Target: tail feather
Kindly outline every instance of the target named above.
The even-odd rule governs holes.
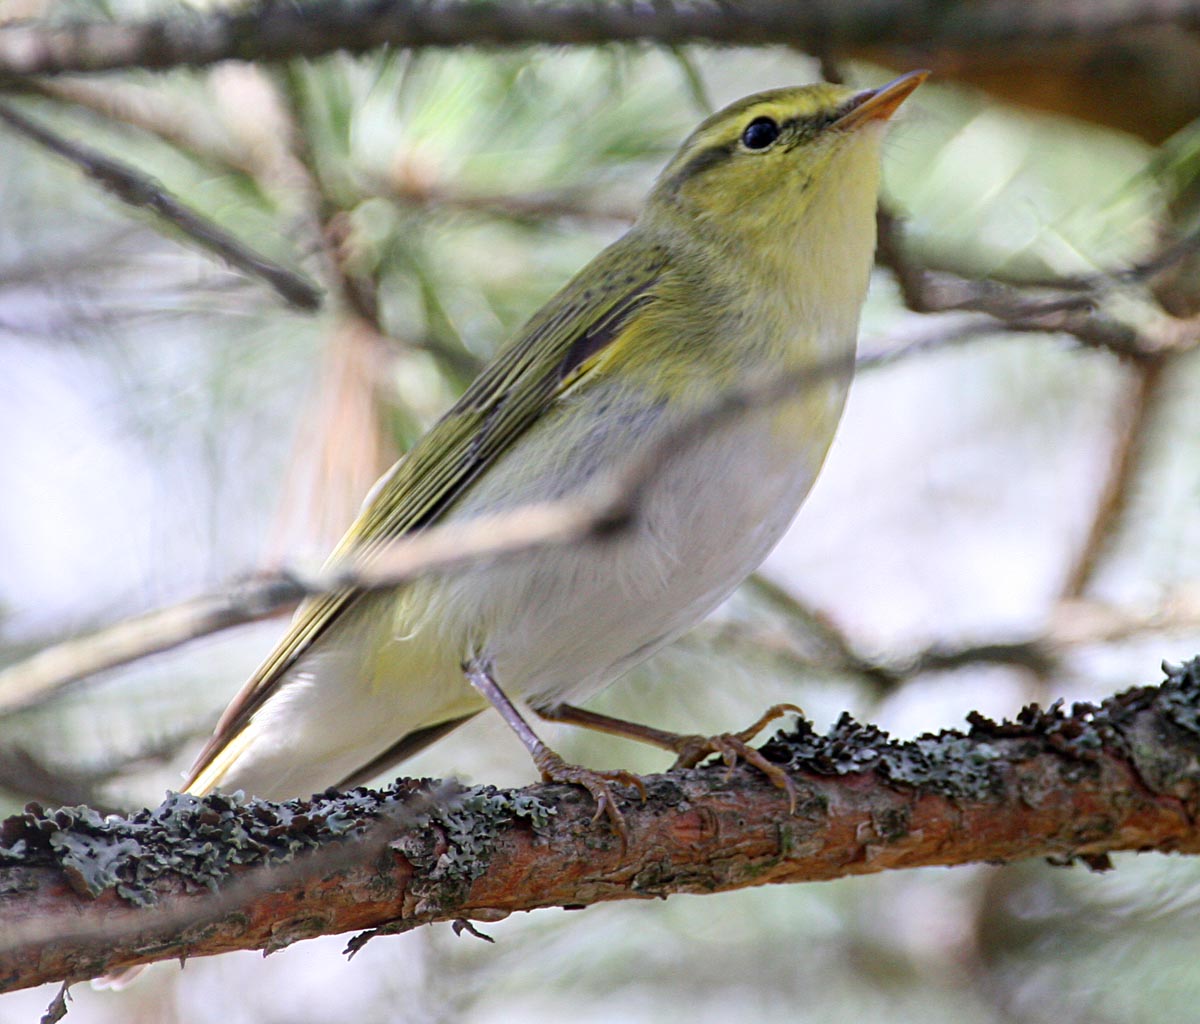
[[[200,761],[194,766],[184,787],[184,792],[197,796],[203,796],[217,788],[238,759],[245,753],[253,738],[250,725],[246,725],[230,741],[213,753],[211,757],[204,761]]]

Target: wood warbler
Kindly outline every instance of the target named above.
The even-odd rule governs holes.
[[[692,626],[757,567],[788,527],[825,457],[844,403],[873,255],[881,143],[886,121],[926,75],[914,72],[868,92],[827,84],[765,92],[739,100],[701,123],[658,177],[637,222],[560,290],[484,370],[450,411],[382,478],[332,557],[334,564],[366,565],[388,542],[436,523],[455,522],[592,490],[729,390],[813,367],[837,365],[781,402],[752,404],[663,458],[627,526],[602,540],[538,550],[424,578],[383,593],[345,589],[302,604],[285,636],[231,703],[193,769],[187,790],[200,795],[215,788],[279,800],[367,780],[413,754],[492,704],[518,733],[547,780],[581,783],[622,830],[610,784],[640,782],[630,773],[593,771],[567,764],[543,745],[504,694],[518,695],[540,715],[636,737],[676,751],[687,765],[712,752],[748,758],[786,787],[786,777],[745,745],[753,730],[703,741],[609,718],[573,707]]]

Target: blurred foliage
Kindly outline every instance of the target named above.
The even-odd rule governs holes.
[[[103,84],[131,97],[123,120],[53,96],[22,98],[22,108],[62,133],[130,163],[270,257],[320,279],[329,297],[319,316],[303,316],[96,191],[73,169],[13,137],[0,150],[0,430],[9,440],[0,459],[0,660],[14,660],[40,642],[217,585],[270,559],[311,564],[328,542],[310,523],[347,517],[391,451],[404,449],[530,313],[621,229],[660,165],[706,108],[760,88],[816,78],[816,63],[785,50],[611,48],[584,51],[392,52],[284,66],[111,76]],[[1109,877],[1045,867],[916,872],[813,886],[539,915],[492,926],[496,948],[430,931],[372,943],[351,965],[339,961],[337,940],[306,944],[270,958],[236,956],[159,971],[123,996],[78,993],[72,1020],[262,1021],[639,1020],[1144,1021],[1186,1016],[1200,993],[1193,923],[1200,873],[1192,863],[1124,858]],[[1110,356],[1053,339],[997,336],[863,375],[821,484],[767,572],[841,626],[863,656],[899,664],[931,642],[1026,635],[1044,627],[1104,477],[1125,370]],[[891,138],[885,177],[891,198],[910,216],[909,245],[920,262],[965,273],[1028,279],[1126,266],[1152,251],[1182,181],[1194,181],[1196,128],[1162,152],[1116,132],[1004,107],[983,96],[930,84]],[[830,662],[823,631],[744,591],[711,622],[603,695],[597,708],[691,732],[742,726],[773,701],[799,701],[822,726],[846,708],[909,733],[952,724],[970,707],[1001,716],[1030,698],[1093,696],[1153,677],[1157,658],[1195,654],[1195,636],[1075,651],[1051,681],[1005,666],[921,674],[889,690]],[[0,722],[0,745],[20,745],[51,767],[91,767],[106,801],[155,802],[280,626],[242,629],[92,680],[51,703]],[[1194,444],[1200,382],[1195,356],[1177,361],[1130,508],[1095,586],[1114,598],[1152,596],[1200,569],[1200,462]],[[405,769],[517,785],[533,773],[517,744],[485,715]],[[569,758],[654,771],[667,759],[647,749],[547,725],[547,738]],[[881,274],[863,319],[875,342],[913,327],[888,277]],[[48,6],[48,16],[141,13],[153,3],[82,2]],[[50,998],[43,991],[0,998],[0,1022],[27,1018]],[[346,324],[366,318],[368,362],[352,361]],[[879,81],[883,72],[853,66],[854,81]]]

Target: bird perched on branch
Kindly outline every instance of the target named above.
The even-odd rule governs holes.
[[[756,568],[784,533],[816,477],[838,423],[850,380],[860,312],[873,259],[881,145],[886,121],[926,76],[918,71],[866,92],[828,84],[774,90],[742,99],[703,121],[660,174],[635,225],[559,291],[479,376],[449,412],[382,478],[330,560],[339,567],[368,567],[391,542],[440,523],[452,524],[546,500],[601,494],[633,459],[650,457],[650,469],[625,520],[577,544],[546,546],[514,557],[483,561],[377,593],[349,587],[303,603],[286,634],[230,705],[194,766],[187,789],[198,795],[216,788],[280,800],[364,781],[395,765],[490,706],[503,716],[529,750],[544,779],[583,784],[622,833],[614,786],[641,782],[628,772],[591,770],[566,763],[540,741],[508,696],[519,696],[539,715],[638,738],[674,751],[689,765],[713,751],[755,763],[786,789],[787,777],[746,745],[754,730],[701,740],[610,718],[574,706],[695,624]],[[721,416],[707,415],[735,390],[744,400]],[[763,395],[778,380],[795,381],[786,395]]]

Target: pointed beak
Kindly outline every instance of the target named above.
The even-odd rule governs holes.
[[[873,121],[888,121],[901,104],[930,75],[929,71],[919,70],[904,74],[884,86],[857,94],[852,100],[852,108],[835,121],[831,127],[839,129],[853,129]]]

